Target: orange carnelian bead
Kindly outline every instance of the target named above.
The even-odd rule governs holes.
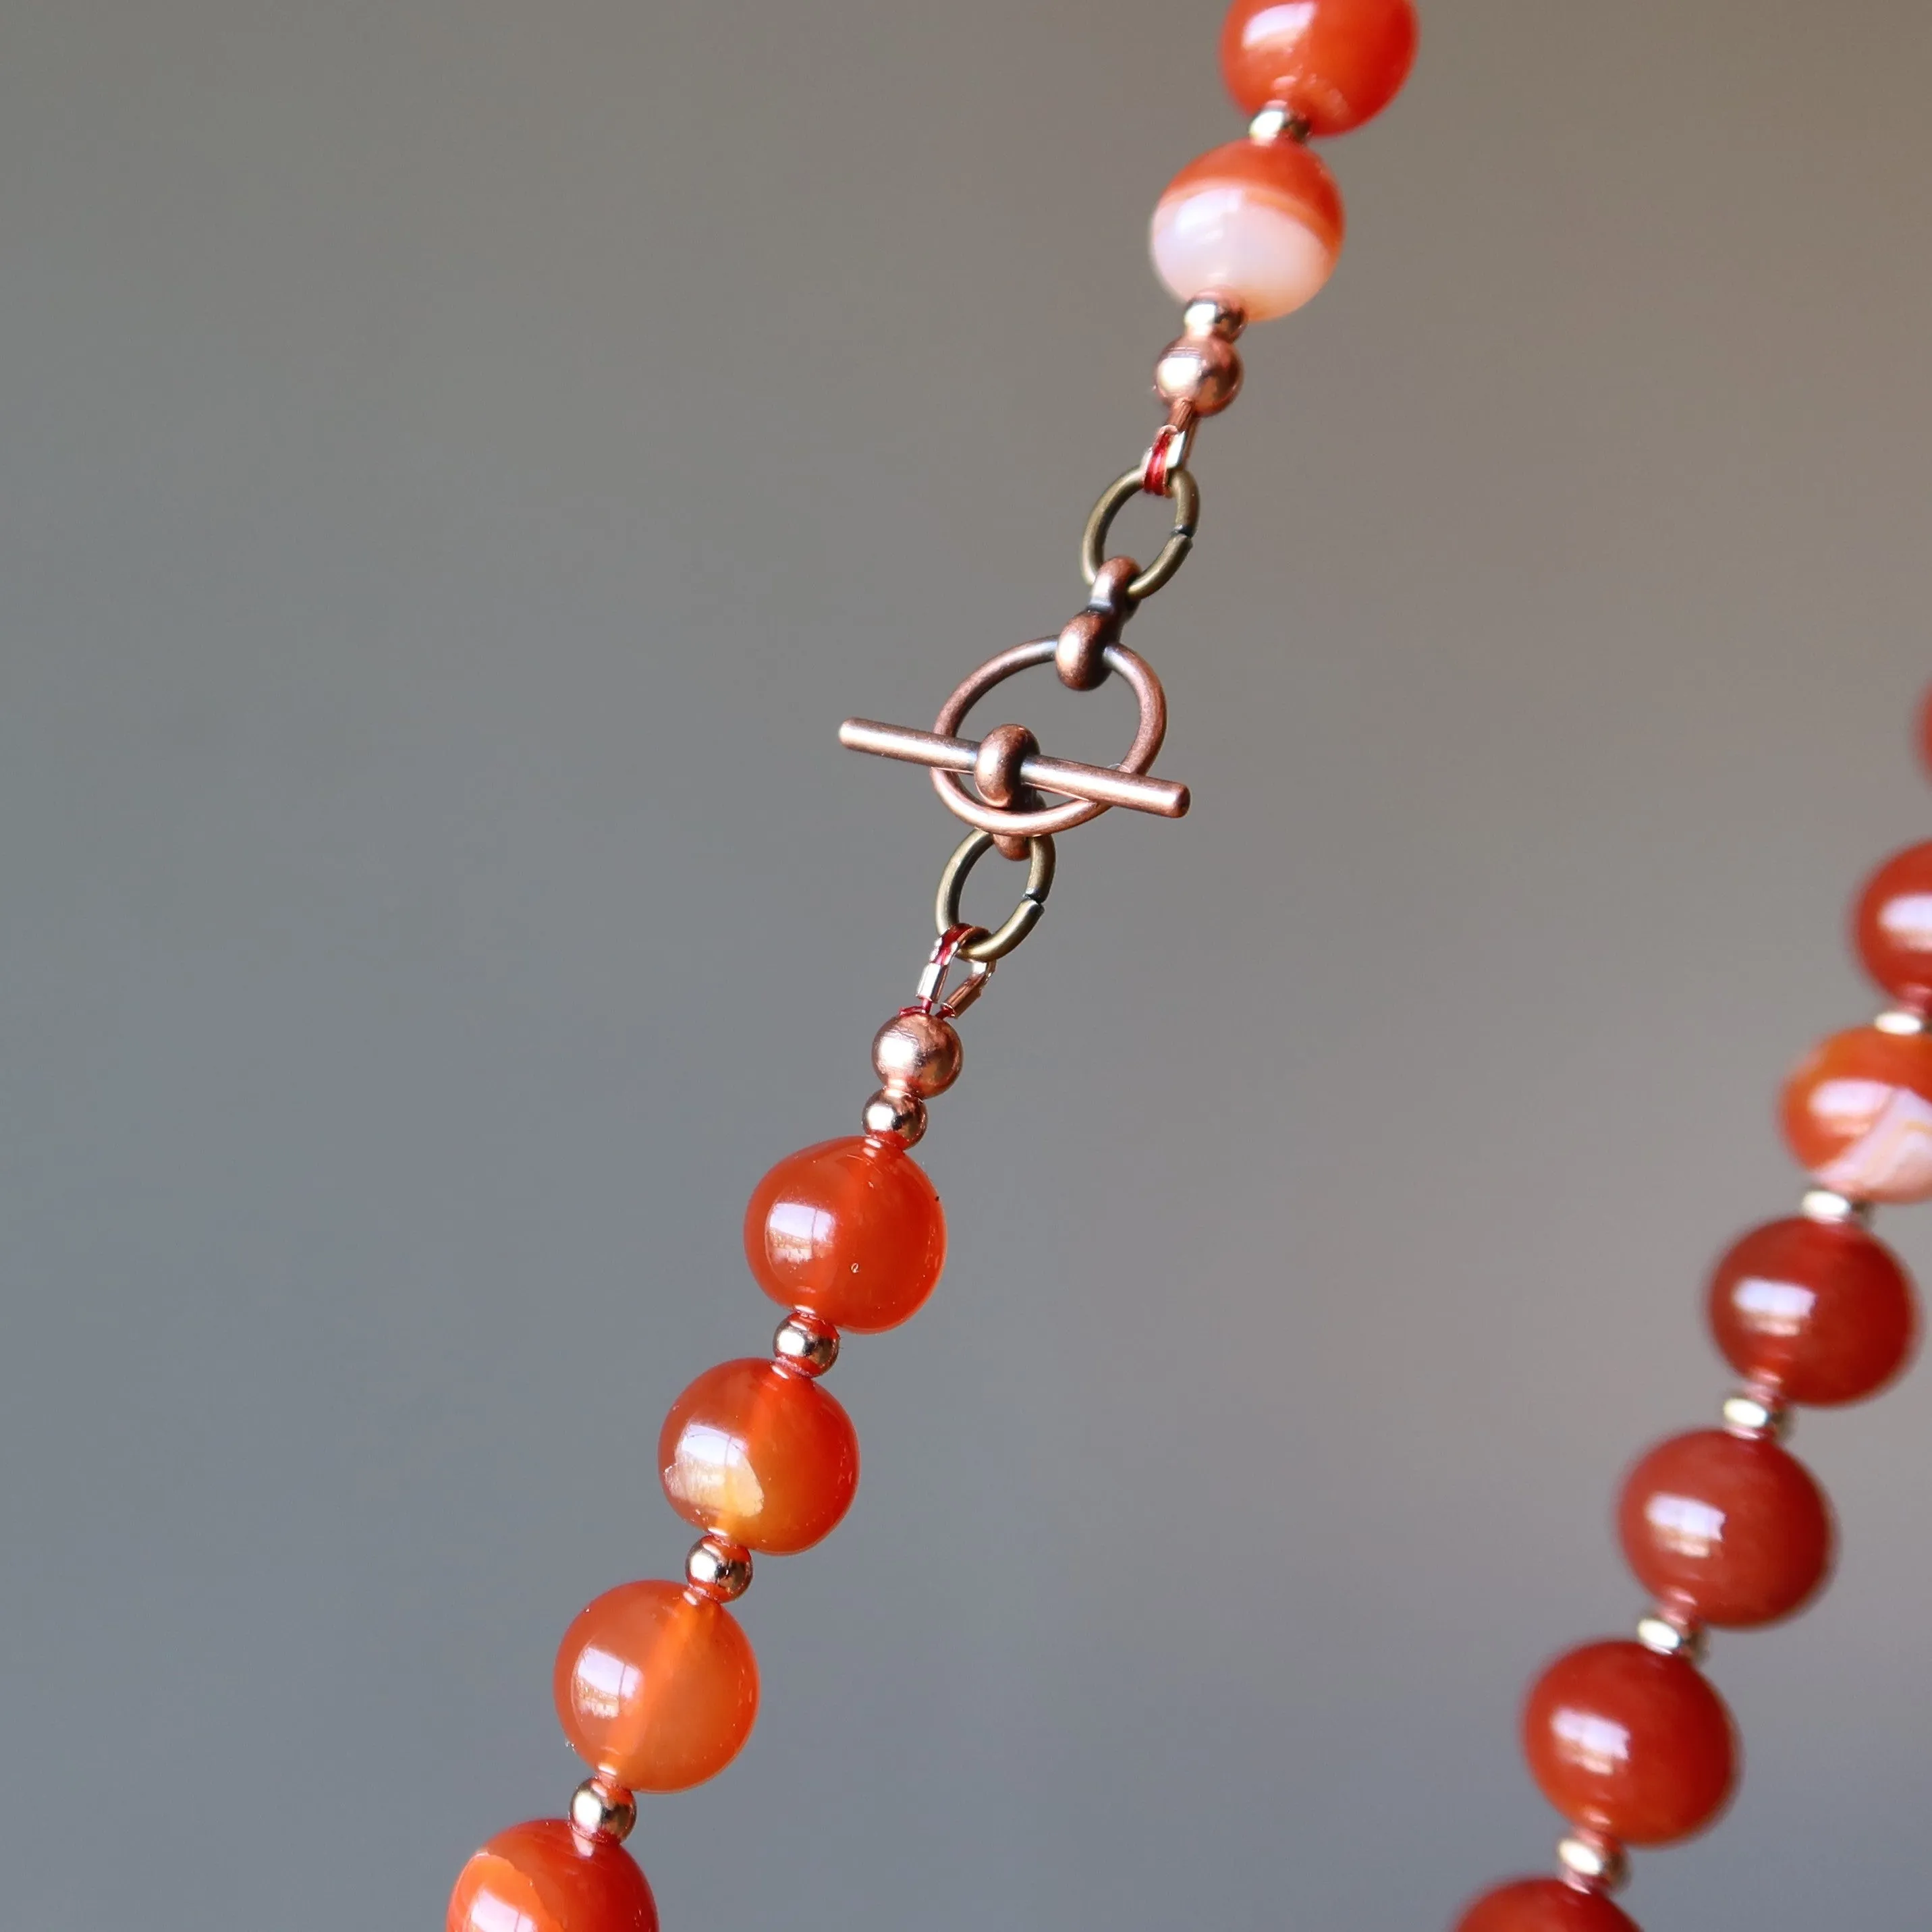
[[[621,1586],[596,1600],[574,1618],[560,1647],[554,1675],[554,1695],[562,1726],[572,1747],[598,1771],[633,1789],[664,1792],[695,1785],[723,1768],[742,1747],[754,1724],[758,1701],[758,1672],[750,1644],[731,1614],[715,1600],[670,1582],[652,1580]]]
[[[1932,1006],[1932,842],[1909,848],[1892,857],[1867,881],[1856,904],[1853,920],[1854,944],[1861,959],[1876,984],[1914,1010]]]
[[[1802,1463],[1772,1440],[1706,1429],[1660,1443],[1640,1460],[1626,1478],[1617,1514],[1620,1539],[1634,1573],[1664,1606],[1716,1626],[1742,1628],[1766,1624],[1792,1613],[1817,1593],[1831,1567],[1834,1534],[1829,1505]]]
[[[1789,1402],[1818,1406],[1856,1402],[1874,1394],[1899,1375],[1913,1352],[1918,1327],[1910,1278],[1890,1250],[1853,1221],[1826,1225],[1800,1216],[1765,1224],[1742,1237],[1720,1261],[1711,1282],[1707,1310],[1714,1336],[1726,1360],[1748,1380]]]
[[[943,1270],[946,1245],[944,1218],[938,1197],[926,1176],[897,1139],[868,1136],[833,1140],[806,1148],[778,1163],[759,1184],[747,1209],[744,1244],[752,1271],[766,1293],[784,1307],[803,1309],[844,1329],[877,1333],[910,1320],[930,1295]]]
[[[1735,1780],[1737,1748],[1730,1714],[1722,1701],[1694,1666],[1680,1657],[1658,1655],[1635,1641],[1610,1640],[1585,1646],[1555,1660],[1533,1685],[1522,1715],[1522,1738],[1530,1771],[1546,1798],[1570,1821],[1634,1845],[1661,1845],[1690,1836],[1714,1821],[1730,1797]]]
[[[1634,1921],[1601,1894],[1581,1891],[1556,1878],[1530,1878],[1504,1884],[1475,1900],[1456,1922],[1454,1932],[1640,1932]]]
[[[1400,89],[1412,66],[1418,38],[1418,20],[1411,0],[1299,0],[1299,4],[1282,4],[1282,0],[1235,0],[1226,19],[1220,41],[1221,68],[1228,89],[1240,109],[1250,114],[1279,103],[1304,122],[1315,136],[1335,135],[1360,126],[1384,108]]]
[[[808,1548],[828,1534],[842,1519],[853,1498],[860,1473],[856,1433],[843,1406],[813,1381],[772,1360],[744,1360],[726,1363],[704,1373],[686,1390],[670,1410],[659,1437],[658,1462],[665,1492],[676,1512],[694,1526],[758,1551],[788,1555]]]
[[[1341,250],[1346,224],[1340,191],[1320,160],[1299,142],[1285,137],[1269,141],[1239,140],[1215,148],[1181,170],[1164,191],[1153,218],[1150,244],[1156,268],[1166,287],[1183,302],[1210,292],[1239,302],[1250,321],[1270,319],[1297,310],[1318,292],[1332,273]]]
[[[1840,1032],[1818,1046],[1795,1070],[1783,1090],[1780,1117],[1786,1138],[1796,1157],[1822,1184],[1856,1199],[1902,1203],[1932,1198],[1932,1035],[1892,1034],[1874,1027]]]
[[[514,1826],[492,1839],[470,1860],[459,1877],[448,1909],[446,1932],[657,1932],[658,1918],[650,1887],[634,1860],[615,1841],[578,1833],[563,1820],[545,1820]]]

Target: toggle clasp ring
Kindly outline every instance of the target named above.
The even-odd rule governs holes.
[[[1012,952],[1028,937],[1042,916],[1054,877],[1056,855],[1051,836],[1036,836],[1029,840],[1029,868],[1023,896],[1017,908],[998,929],[958,940],[956,956],[989,967]],[[943,942],[952,938],[962,925],[961,904],[966,880],[976,864],[994,844],[992,832],[975,830],[954,850],[942,872],[936,900],[936,922]]]
[[[1200,494],[1197,482],[1186,466],[1168,466],[1164,476],[1164,493],[1174,503],[1172,533],[1153,563],[1128,584],[1126,592],[1137,603],[1163,587],[1178,571],[1190,550],[1198,526]],[[1101,497],[1090,517],[1082,542],[1082,570],[1089,586],[1095,583],[1106,557],[1107,539],[1113,522],[1125,505],[1145,490],[1149,469],[1144,463],[1124,473]]]
[[[968,787],[962,773],[936,767],[931,775],[941,798],[956,815],[977,828],[1016,838],[1049,837],[1088,822],[1108,808],[1107,802],[1075,796],[1066,803],[1019,813],[986,803]],[[1112,773],[1088,772],[1090,778],[1124,774],[1137,779],[1147,773],[1162,746],[1166,728],[1166,698],[1159,680],[1147,663],[1127,646],[1117,644],[1106,646],[1102,658],[1132,688],[1140,712],[1130,750]],[[1020,670],[1054,662],[1058,640],[1048,637],[1011,647],[982,664],[946,699],[930,735],[934,741],[954,740],[971,706],[987,692]],[[1174,786],[1178,802],[1155,808],[1176,817],[1187,808],[1185,789]],[[1053,781],[1048,777],[1041,782],[1050,790]]]

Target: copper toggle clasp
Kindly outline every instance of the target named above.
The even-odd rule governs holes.
[[[1048,837],[1086,822],[1114,805],[1174,819],[1186,814],[1191,800],[1186,785],[1152,776],[1148,770],[1165,738],[1166,698],[1158,678],[1142,658],[1124,645],[1110,642],[1100,655],[1108,670],[1118,674],[1136,694],[1140,714],[1132,744],[1118,766],[1102,767],[1047,757],[1021,728],[1006,726],[977,741],[958,735],[966,714],[979,698],[1021,670],[1054,662],[1059,640],[1050,637],[1012,647],[987,662],[952,694],[929,732],[859,718],[848,719],[840,726],[840,741],[848,748],[928,766],[943,801],[962,820],[1005,841]],[[1062,796],[1068,803],[1029,808],[1026,793],[1036,790]],[[964,782],[969,773],[980,779],[976,794]]]

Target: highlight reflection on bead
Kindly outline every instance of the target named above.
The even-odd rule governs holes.
[[[1840,1033],[1822,1042],[1794,1070],[1783,1092],[1780,1118],[1786,1139],[1799,1162],[1826,1186],[1857,1199],[1903,1203],[1932,1198],[1932,1035],[1894,1034],[1866,1027]]]
[[[776,1360],[730,1361],[708,1371],[686,1389],[666,1418],[658,1444],[658,1463],[665,1494],[678,1514],[694,1525],[760,1552],[788,1555],[812,1546],[831,1532],[849,1508],[859,1478],[856,1433],[844,1407],[812,1378]]]
[[[748,1263],[764,1292],[788,1309],[802,1309],[843,1328],[864,1334],[890,1329],[910,1318],[928,1298],[940,1277],[946,1252],[945,1216],[930,1180],[897,1139],[868,1136],[830,1141],[802,1150],[777,1164],[758,1185],[748,1208],[743,1235]]]
[[[1634,1846],[1664,1844],[1692,1835],[1713,1822],[1730,1799],[1736,1774],[1736,1738],[1727,1708],[1694,1665],[1680,1658],[1659,1656],[1634,1641],[1613,1640],[1585,1646],[1556,1659],[1533,1685],[1522,1718],[1522,1743],[1531,1772],[1545,1796],[1568,1819]]]
[[[1744,1628],[1767,1624],[1794,1612],[1817,1594],[1830,1570],[1834,1535],[1829,1507],[1808,1470],[1775,1442],[1712,1430],[1691,1432],[1658,1444],[1638,1462],[1626,1479],[1618,1507],[1618,1530],[1624,1552],[1637,1579],[1657,1598],[1713,1626]]]
[[[1856,1402],[1873,1395],[1898,1377],[1912,1357],[1919,1329],[1916,1298],[1910,1278],[1893,1252],[1853,1220],[1828,1223],[1798,1216],[1765,1224],[1741,1238],[1720,1261],[1710,1284],[1706,1310],[1714,1337],[1730,1364],[1750,1382],[1801,1405],[1827,1406]]]
[[[1860,958],[1876,983],[1891,995],[1916,1007],[1932,1004],[1932,842],[1909,848],[1888,860],[1866,883],[1855,906],[1853,940]]]
[[[447,1910],[446,1932],[657,1932],[658,1917],[650,1886],[634,1862],[614,1838],[580,1833],[563,1819],[520,1824],[497,1835],[469,1860],[458,1881]]]
[[[634,1790],[669,1791],[695,1785],[723,1768],[743,1746],[755,1720],[758,1698],[758,1670],[748,1640],[728,1611],[709,1598],[668,1582],[652,1580],[623,1585],[593,1601],[574,1620],[560,1648],[552,1685],[556,1708],[568,1742],[593,1768]]]

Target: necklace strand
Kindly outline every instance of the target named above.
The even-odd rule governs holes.
[[[1181,170],[1157,202],[1150,238],[1156,271],[1182,305],[1182,332],[1157,360],[1154,388],[1167,412],[1144,454],[1102,494],[1081,543],[1089,600],[1058,633],[999,653],[958,686],[928,732],[856,718],[841,728],[848,748],[928,767],[942,802],[970,828],[941,873],[933,946],[911,1000],[878,1030],[860,1134],[808,1148],[778,1163],[754,1190],[745,1221],[746,1256],[758,1285],[784,1310],[770,1356],[728,1362],[700,1375],[674,1403],[658,1439],[658,1469],[671,1508],[700,1532],[679,1581],[645,1579],[607,1591],[573,1620],[559,1649],[552,1688],[566,1736],[592,1768],[561,1817],[518,1825],[491,1839],[463,1868],[447,1910],[447,1932],[657,1932],[651,1888],[623,1845],[638,1821],[638,1794],[684,1790],[723,1770],[747,1742],[759,1705],[758,1666],[730,1606],[748,1588],[758,1557],[804,1551],[835,1529],[855,1495],[860,1456],[851,1418],[822,1384],[848,1333],[877,1334],[911,1319],[938,1283],[946,1241],[940,1198],[910,1152],[963,1065],[958,1022],[1044,916],[1058,864],[1054,838],[1115,806],[1175,818],[1188,809],[1187,788],[1152,771],[1166,732],[1166,697],[1153,668],[1121,640],[1126,622],[1185,563],[1199,527],[1200,493],[1190,464],[1199,427],[1239,394],[1243,329],[1303,306],[1333,274],[1346,226],[1340,193],[1309,142],[1358,128],[1394,99],[1413,62],[1418,31],[1411,0],[1234,0],[1221,34],[1222,72],[1250,129]],[[1708,1287],[1711,1328],[1742,1384],[1721,1406],[1720,1426],[1672,1437],[1645,1454],[1624,1480],[1616,1521],[1629,1564],[1654,1601],[1631,1637],[1592,1642],[1558,1656],[1535,1679],[1522,1714],[1522,1744],[1538,1785],[1568,1822],[1553,1876],[1505,1882],[1465,1908],[1454,1932],[1636,1932],[1612,1896],[1628,1879],[1628,1849],[1677,1843],[1709,1826],[1729,1802],[1738,1768],[1732,1720],[1702,1670],[1709,1630],[1757,1627],[1795,1612],[1823,1586],[1834,1540],[1829,1506],[1807,1469],[1781,1445],[1794,1407],[1859,1401],[1900,1374],[1916,1340],[1913,1288],[1898,1262],[1868,1231],[1873,1204],[1932,1197],[1932,844],[1898,854],[1867,886],[1855,922],[1860,956],[1895,1005],[1869,1026],[1828,1039],[1791,1076],[1781,1108],[1786,1138],[1814,1182],[1797,1215],[1753,1230],[1722,1258]],[[1120,676],[1138,700],[1138,729],[1118,765],[1104,768],[1049,757],[1020,724],[964,735],[974,704],[1024,670],[1048,666],[1076,692]],[[1027,868],[1014,912],[991,931],[963,919],[965,880],[992,850]],[[1143,494],[1172,506],[1170,534],[1148,567],[1107,547],[1118,514]]]

